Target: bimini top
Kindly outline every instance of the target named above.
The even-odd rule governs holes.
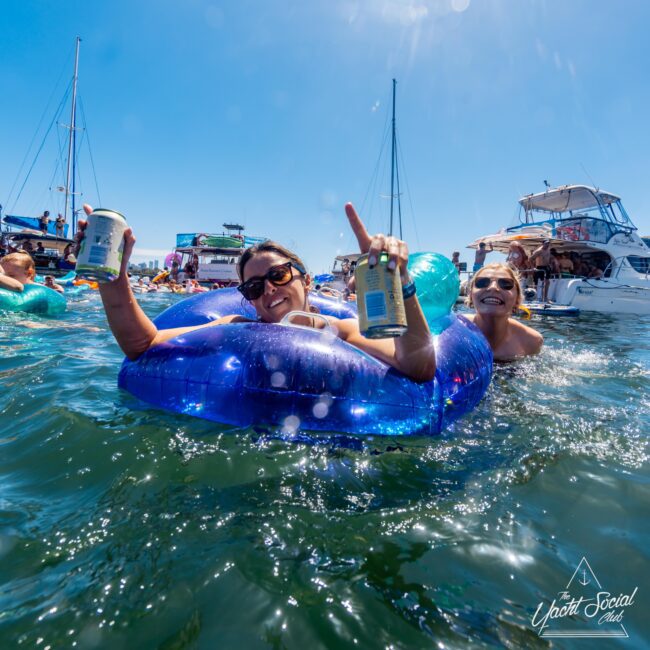
[[[528,195],[521,198],[518,203],[527,211],[536,210],[557,213],[580,210],[586,210],[600,206],[607,206],[621,200],[619,196],[584,185],[565,185],[557,188],[553,188],[541,193]]]

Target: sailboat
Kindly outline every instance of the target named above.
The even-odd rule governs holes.
[[[3,236],[7,248],[28,250],[34,259],[37,270],[55,274],[66,273],[75,266],[75,261],[64,259],[64,251],[74,241],[67,236],[76,230],[77,212],[75,199],[78,194],[76,185],[77,175],[76,161],[77,153],[76,135],[79,128],[77,124],[77,92],[79,57],[81,38],[76,36],[74,62],[74,69],[71,85],[70,125],[61,125],[68,130],[67,145],[67,154],[65,162],[65,184],[56,189],[64,195],[64,209],[59,215],[59,225],[52,216],[46,227],[42,227],[41,218],[37,218],[10,214],[2,216],[0,207],[0,215],[5,226]],[[35,164],[50,130],[48,129],[28,173],[28,177]],[[27,182],[26,178],[13,204],[18,201]],[[70,92],[69,85],[65,95]]]
[[[403,239],[400,182],[398,160],[396,118],[396,79],[392,79],[392,108],[391,131],[391,169],[390,192],[390,208],[388,230],[388,236],[396,235],[394,226],[398,226],[399,239]],[[315,277],[316,283],[324,284],[340,291],[346,290],[347,281],[353,272],[355,263],[362,254],[358,252],[336,255],[331,274],[325,274]]]

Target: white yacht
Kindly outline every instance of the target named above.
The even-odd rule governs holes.
[[[266,237],[254,237],[243,234],[244,226],[237,224],[224,223],[223,228],[227,231],[220,234],[192,233],[179,233],[176,237],[176,245],[174,252],[178,259],[181,273],[185,268],[186,264],[190,262],[196,267],[191,277],[203,282],[217,282],[225,286],[234,286],[239,283],[237,267],[240,258],[246,248],[264,241]]]
[[[587,277],[569,273],[558,274],[550,280],[548,299],[559,305],[573,306],[585,311],[650,315],[650,249],[638,234],[637,229],[626,212],[619,196],[585,185],[566,185],[522,197],[519,201],[520,207],[519,224],[473,242],[468,248],[477,248],[480,243],[492,244],[493,249],[507,254],[511,241],[520,244],[529,255],[547,239],[558,254],[568,254],[573,260],[596,270]]]

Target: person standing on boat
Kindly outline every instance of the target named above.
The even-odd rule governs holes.
[[[460,252],[456,251],[455,250],[452,254],[451,262],[456,268],[459,273],[460,273],[460,260],[459,258]]]
[[[536,288],[539,281],[543,279],[542,302],[546,303],[548,298],[548,293],[551,275],[553,271],[553,263],[550,245],[550,240],[547,239],[543,241],[542,246],[538,247],[532,254],[530,260],[534,268],[533,278]]]
[[[475,309],[476,313],[467,316],[482,332],[491,346],[495,361],[511,361],[515,359],[539,353],[543,345],[543,337],[539,332],[514,319],[512,315],[518,311],[522,300],[522,290],[517,273],[507,264],[493,263],[485,266],[472,276],[469,282],[466,301],[466,305]]]
[[[64,237],[65,217],[59,213],[55,221],[56,233],[56,237]]]
[[[483,266],[485,262],[486,257],[488,253],[493,252],[493,245],[490,241],[490,249],[488,250],[485,242],[481,242],[476,252],[475,257],[473,268],[473,274],[480,270]]]
[[[46,210],[39,218],[39,227],[43,234],[47,234],[48,229],[48,225],[50,218],[49,219],[50,212]]]
[[[528,257],[523,247],[518,243],[513,241],[509,245],[509,249],[506,263],[519,273],[524,273],[528,268]]]
[[[346,285],[350,277],[351,268],[350,261],[347,257],[343,261],[342,266],[343,280]]]

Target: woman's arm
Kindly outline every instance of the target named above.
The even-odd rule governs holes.
[[[416,295],[404,301],[408,329],[402,336],[394,339],[367,339],[360,333],[357,321],[351,320],[340,321],[342,338],[353,345],[384,361],[412,379],[420,382],[432,380],[436,371],[435,351],[430,331]],[[402,287],[412,282],[408,273],[408,248],[406,243],[393,237],[379,234],[371,238],[351,203],[346,204],[346,212],[350,224],[357,238],[361,252],[368,253],[369,264],[376,264],[382,250],[388,253],[388,267],[392,272],[400,274]]]
[[[429,328],[416,296],[404,300],[408,329],[402,336],[392,339],[368,339],[361,334],[357,319],[348,319],[337,321],[335,325],[339,331],[339,335],[342,339],[369,354],[383,361],[416,382],[423,382],[432,380],[435,375],[436,366],[435,351]]]
[[[119,276],[114,282],[99,283],[99,290],[110,328],[121,349],[129,359],[136,359],[151,347],[167,340],[202,327],[217,325],[226,322],[231,322],[235,317],[229,316],[201,326],[159,330],[143,311],[135,298],[130,286],[127,273],[128,263],[136,241],[130,228],[124,232],[124,245],[123,254]],[[84,204],[84,211],[89,215],[92,211],[92,207]],[[85,222],[80,222],[79,226],[82,233],[85,228]]]

